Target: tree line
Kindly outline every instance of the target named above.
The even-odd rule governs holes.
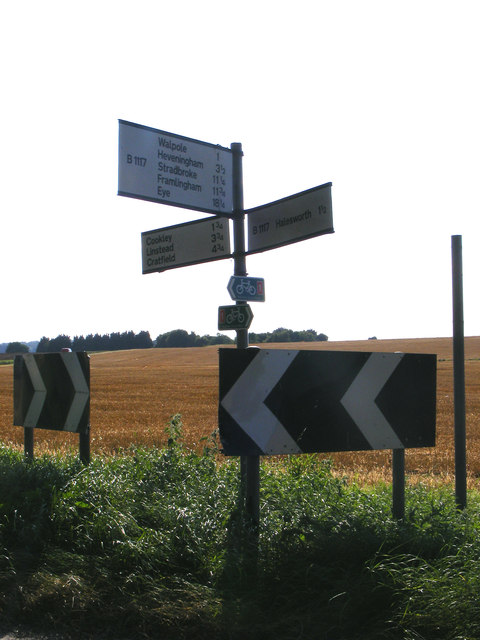
[[[177,329],[158,336],[155,342],[155,347],[159,348],[180,347],[196,347],[212,345],[230,344],[234,344],[235,340],[225,335],[219,333],[215,336],[206,335],[202,336],[181,329]],[[259,333],[249,332],[249,343],[255,344],[262,343],[289,342],[304,342],[327,341],[329,337],[322,333],[318,333],[312,329],[295,331],[281,327],[271,332]]]
[[[207,335],[200,336],[193,332],[188,333],[188,332],[182,329],[177,329],[157,336],[155,343],[155,347],[159,348],[190,347],[198,347],[214,345],[229,344],[234,344],[234,340],[227,336],[219,333],[215,336]]]
[[[38,344],[36,351],[40,353],[45,352],[57,352],[64,348],[69,348],[73,351],[111,351],[128,349],[197,347],[216,345],[234,344],[235,340],[224,334],[218,333],[214,336],[208,335],[201,335],[181,329],[176,329],[157,336],[153,341],[148,331],[142,331],[138,333],[127,331],[122,333],[116,332],[108,334],[92,334],[71,337],[62,333],[54,338],[42,337]],[[323,333],[318,333],[312,329],[297,331],[281,327],[271,332],[257,333],[249,332],[249,340],[250,344],[288,342],[306,342],[327,341],[328,337]],[[8,345],[6,353],[21,353],[29,351],[29,347],[23,343],[15,342]]]
[[[249,343],[267,343],[290,342],[307,342],[328,341],[328,336],[323,333],[318,333],[312,329],[296,331],[280,327],[272,332],[262,333],[249,333]]]
[[[51,339],[45,336],[42,337],[37,347],[37,353],[46,352],[59,351],[63,348],[70,348],[74,351],[109,351],[129,349],[140,349],[154,347],[153,342],[148,331],[142,331],[137,334],[132,331],[127,331],[122,333],[116,332],[108,334],[91,334],[71,337],[64,334],[60,334],[55,338]]]

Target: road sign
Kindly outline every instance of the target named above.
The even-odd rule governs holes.
[[[420,354],[374,353],[327,351],[220,349],[220,389],[219,422],[220,436],[225,455],[249,455],[393,449],[434,446],[436,410],[436,356]]]
[[[217,214],[231,214],[233,210],[233,188],[232,153],[230,149],[125,121],[119,119],[119,141],[118,194],[130,197]]]
[[[250,301],[265,302],[265,292],[264,279],[260,278],[239,276],[231,276],[227,288],[230,295],[233,300],[246,301]]]
[[[262,206],[247,210],[248,234],[248,254],[264,251],[317,236],[334,232],[332,216],[331,182],[320,186]]]
[[[141,233],[142,249],[142,270],[143,274],[163,271],[169,269],[232,257],[231,256],[229,226],[229,219],[218,216],[146,232]]]
[[[88,432],[90,415],[90,362],[87,354],[74,352],[66,353],[26,354],[14,358],[14,425],[83,433]]]
[[[220,331],[249,328],[253,319],[253,314],[251,309],[248,304],[243,304],[239,305],[221,306],[218,310],[218,328]]]

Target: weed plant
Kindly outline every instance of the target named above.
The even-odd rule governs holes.
[[[89,466],[84,466],[73,456],[45,456],[28,463],[19,453],[0,446],[0,628],[29,620],[33,628],[54,630],[68,637],[229,639],[394,640],[472,640],[480,638],[479,503],[476,494],[469,495],[469,508],[462,513],[456,509],[451,488],[407,487],[406,515],[400,522],[391,517],[391,486],[382,483],[367,490],[334,475],[329,461],[321,461],[315,456],[294,456],[261,462],[261,522],[257,531],[243,514],[237,459],[221,460],[214,442],[207,442],[201,455],[183,447],[180,417],[175,415],[168,426],[168,445],[161,449],[132,449],[110,457],[95,456]]]

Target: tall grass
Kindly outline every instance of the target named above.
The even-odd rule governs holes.
[[[58,630],[65,637],[103,633],[115,638],[306,639],[334,640],[394,638],[447,640],[480,638],[479,583],[479,502],[472,493],[467,511],[457,512],[451,489],[432,489],[419,485],[407,488],[406,518],[399,522],[391,517],[391,486],[381,483],[367,490],[333,473],[331,462],[312,456],[294,456],[261,464],[261,523],[257,538],[244,518],[239,498],[238,461],[218,462],[214,445],[206,442],[203,453],[193,452],[182,445],[180,420],[177,415],[169,425],[165,448],[131,449],[113,457],[96,456],[86,468],[75,457],[45,456],[28,464],[19,453],[0,446],[0,621],[14,625],[28,618],[33,626]]]

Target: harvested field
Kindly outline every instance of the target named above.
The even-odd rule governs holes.
[[[110,455],[133,446],[163,445],[166,441],[165,426],[171,415],[179,412],[182,416],[186,444],[201,447],[203,438],[208,436],[217,428],[218,366],[217,346],[185,349],[152,349],[91,354],[91,452]],[[406,450],[406,468],[410,478],[431,482],[452,480],[454,471],[453,427],[453,373],[452,340],[448,338],[406,340],[375,340],[355,342],[284,343],[267,346],[273,348],[431,353],[438,355],[437,393],[437,447]],[[470,337],[465,339],[465,363],[467,410],[467,457],[470,486],[477,486],[480,475],[480,337]],[[359,481],[390,480],[391,451],[331,453],[337,472],[357,477]],[[9,446],[23,447],[23,428],[13,426],[13,372],[10,364],[0,366],[0,439]],[[76,450],[79,436],[38,429],[35,433],[35,453]]]

